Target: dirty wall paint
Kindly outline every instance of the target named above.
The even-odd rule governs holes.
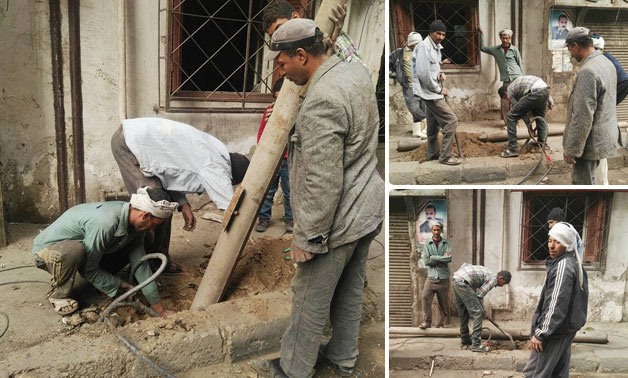
[[[0,56],[0,83],[2,100],[0,104],[0,156],[6,219],[15,222],[50,222],[59,215],[56,175],[54,116],[52,105],[49,20],[48,2],[12,1],[0,11],[0,48],[11,53]],[[102,201],[104,193],[124,191],[124,187],[110,149],[110,137],[119,126],[121,118],[119,93],[124,83],[119,82],[121,66],[118,51],[119,44],[123,42],[118,33],[118,1],[83,0],[81,4],[81,48],[86,195],[87,201]],[[127,118],[152,116],[165,117],[192,125],[215,136],[224,142],[230,151],[251,155],[254,150],[261,112],[257,113],[167,113],[160,106],[160,84],[164,79],[159,71],[160,22],[159,1],[126,2],[126,32]],[[384,0],[358,1],[351,8],[347,29],[351,34],[364,30],[363,25],[370,25],[366,30],[374,30],[373,22],[378,25],[382,36],[361,35],[360,48],[362,56],[369,65],[376,83],[384,41]],[[67,1],[61,0],[63,30],[64,90],[67,142],[71,147],[71,109],[69,88],[67,14]],[[72,180],[71,149],[68,153],[69,180]],[[68,192],[74,193],[71,184]]]

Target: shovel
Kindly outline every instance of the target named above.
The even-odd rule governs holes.
[[[509,338],[513,346],[513,349],[516,349],[516,345],[511,335],[500,328],[498,324],[491,319],[489,317],[487,320],[495,326],[498,330]]]

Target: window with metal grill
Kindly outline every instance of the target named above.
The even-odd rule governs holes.
[[[429,33],[429,25],[436,19],[442,20],[447,27],[446,38],[442,43],[443,47],[442,54],[443,58],[449,58],[452,64],[443,66],[443,69],[452,68],[471,68],[479,65],[479,45],[477,25],[478,4],[476,0],[454,0],[430,1],[416,0],[412,1],[404,0],[391,0],[390,6],[391,32],[391,50],[393,46],[400,47],[405,43],[408,34],[412,31],[418,31],[424,39]]]
[[[200,0],[169,0],[168,7],[167,88],[167,108],[187,107],[208,108],[230,108],[238,110],[264,107],[259,103],[273,101],[270,92],[273,82],[272,63],[269,69],[265,69],[264,50],[266,43],[266,36],[262,26],[262,13],[267,4],[267,0],[230,0],[222,1]],[[303,15],[310,15],[307,11],[313,9],[314,1],[291,1],[297,10],[304,10]]]
[[[521,254],[522,262],[528,264],[542,264],[549,257],[547,216],[554,207],[562,208],[566,215],[565,221],[573,225],[582,237],[585,247],[583,264],[595,267],[599,266],[607,248],[607,231],[609,224],[609,211],[612,194],[607,192],[525,192],[522,215],[522,233]]]

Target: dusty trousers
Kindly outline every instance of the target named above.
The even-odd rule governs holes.
[[[449,279],[434,279],[429,277],[425,280],[422,298],[423,313],[424,315],[423,321],[428,325],[432,326],[432,303],[435,293],[438,301],[439,315],[437,326],[443,326],[448,313],[447,296],[449,285]]]
[[[454,280],[453,287],[456,302],[456,306],[460,317],[460,331],[461,339],[464,343],[470,338],[473,346],[480,346],[481,332],[484,310],[474,290],[468,284],[461,281]],[[471,318],[473,323],[473,329],[471,337],[469,335],[469,330],[468,326],[469,318]]]
[[[280,364],[285,373],[291,378],[312,377],[319,352],[331,361],[340,366],[353,367],[358,357],[358,339],[362,308],[362,299],[366,274],[366,265],[370,244],[381,229],[381,224],[376,230],[355,241],[330,250],[325,254],[319,254],[309,261],[298,264],[297,270],[292,282],[293,297],[290,323],[283,335],[281,345]],[[323,333],[328,317],[331,321],[332,335],[327,345],[321,346],[323,342]]]
[[[427,110],[427,135],[428,143],[427,158],[434,161],[437,157],[442,162],[453,156],[453,149],[454,137],[456,132],[458,119],[445,100],[446,99],[438,99],[434,100],[423,100]],[[443,135],[442,143],[439,153],[438,136],[439,128]]]
[[[561,337],[548,339],[543,342],[543,350],[541,353],[531,350],[529,359],[526,364],[523,373],[526,378],[568,378],[569,374],[571,351],[570,347],[575,336],[575,333]]]

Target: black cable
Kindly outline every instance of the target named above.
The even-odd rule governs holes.
[[[0,338],[4,335],[9,328],[9,318],[7,314],[3,312],[0,312],[0,315],[4,316],[6,320],[6,325],[4,329],[0,334]]]
[[[19,269],[30,268],[37,268],[36,266],[32,265],[22,265],[24,266],[20,266],[3,269],[0,269],[0,273],[2,272]]]
[[[0,283],[0,286],[12,284],[29,283],[39,283],[50,284],[50,282],[48,281],[29,280],[28,280],[23,280],[25,281],[12,281],[8,282]]]
[[[385,253],[385,246],[379,240],[375,239],[373,241],[377,243],[382,247],[383,251],[379,254],[375,256],[367,258],[369,259],[367,260],[371,260],[377,258],[381,256]]]

